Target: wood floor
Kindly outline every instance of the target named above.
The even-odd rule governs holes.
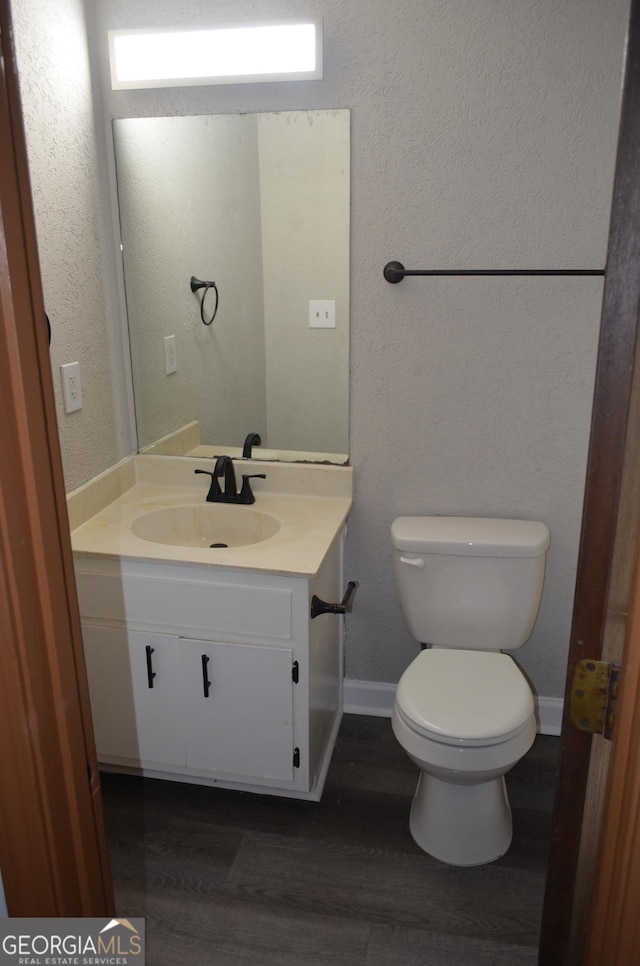
[[[493,864],[467,869],[448,867],[419,851],[408,831],[408,812],[416,781],[416,769],[394,739],[389,719],[345,715],[321,804],[124,776],[102,775],[107,827],[119,916],[146,918],[147,966],[418,966],[528,966],[536,962],[559,738],[539,736],[529,754],[507,777],[514,820],[514,841],[507,855]]]

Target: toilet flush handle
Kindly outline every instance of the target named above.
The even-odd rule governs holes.
[[[424,559],[420,557],[414,558],[409,558],[402,555],[400,557],[400,561],[411,566],[419,568],[424,568],[425,564]]]

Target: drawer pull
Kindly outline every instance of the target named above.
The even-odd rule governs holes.
[[[211,684],[211,682],[208,677],[208,665],[210,658],[204,653],[201,658],[202,662],[203,692],[205,698],[208,698]]]
[[[151,690],[154,686],[153,680],[156,676],[156,672],[153,671],[152,660],[152,655],[154,652],[154,648],[147,644],[145,649],[146,653],[146,662],[148,686]]]

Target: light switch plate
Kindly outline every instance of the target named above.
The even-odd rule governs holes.
[[[171,335],[164,338],[165,358],[165,367],[167,375],[177,372],[177,356],[176,339],[175,335]]]

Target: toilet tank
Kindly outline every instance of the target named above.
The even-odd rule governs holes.
[[[479,518],[451,517],[400,517],[394,521],[391,528],[396,582],[404,620],[411,635],[418,641],[436,646],[491,651],[515,649],[523,645],[531,635],[539,609],[544,579],[546,554],[550,541],[549,529],[541,522]]]

